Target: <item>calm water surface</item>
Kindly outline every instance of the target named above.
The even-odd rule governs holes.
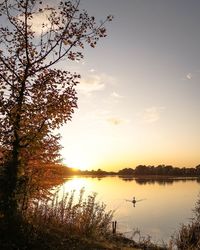
[[[154,242],[168,241],[171,235],[177,230],[181,223],[188,222],[191,217],[192,219],[192,210],[194,207],[197,200],[200,189],[200,183],[195,179],[160,180],[160,181],[140,179],[124,179],[117,177],[94,178],[90,177],[74,177],[67,179],[60,189],[61,192],[70,192],[75,189],[77,196],[80,189],[84,188],[86,195],[96,192],[98,193],[97,200],[107,204],[107,210],[115,210],[114,218],[118,223],[117,229],[128,237],[132,237],[134,229],[139,229],[142,235],[150,235]],[[133,198],[134,195],[137,200],[144,199],[133,206],[132,202],[125,201]]]

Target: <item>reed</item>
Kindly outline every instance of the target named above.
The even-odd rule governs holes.
[[[192,218],[190,223],[186,224],[182,224],[178,232],[175,233],[172,237],[170,244],[170,248],[172,249],[177,248],[175,249],[188,250],[193,250],[200,249],[200,196],[198,200],[196,203],[196,205],[194,211],[194,217]]]
[[[110,232],[110,227],[113,213],[112,211],[106,212],[106,205],[102,203],[96,202],[96,194],[89,195],[87,198],[84,198],[84,190],[82,189],[79,194],[78,199],[75,199],[75,191],[68,193],[64,194],[60,198],[58,192],[55,193],[51,199],[35,200],[30,204],[25,212],[25,217],[33,226],[39,230],[46,231],[56,230],[57,229],[64,234],[72,234],[93,237],[101,236],[105,235]]]
[[[58,192],[55,192],[52,196],[29,200],[29,203],[25,206],[23,206],[22,220],[16,230],[13,224],[12,233],[7,227],[7,223],[4,219],[0,217],[0,250],[23,249],[47,249],[51,250],[55,249],[59,250],[74,249],[80,250],[81,249],[102,249],[102,247],[98,246],[99,242],[106,240],[107,236],[111,234],[111,223],[113,212],[111,211],[106,212],[106,205],[97,201],[95,193],[86,197],[84,194],[84,190],[81,190],[77,198],[75,198],[75,191],[64,194],[61,198]]]

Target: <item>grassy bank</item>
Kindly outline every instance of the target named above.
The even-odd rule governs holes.
[[[188,224],[182,224],[179,229],[177,233],[172,237],[171,244],[170,248],[176,247],[177,249],[190,250],[196,250],[200,249],[200,196],[198,200],[196,203],[196,205],[193,212],[194,217],[192,218]]]
[[[111,227],[113,212],[111,211],[106,212],[106,207],[104,204],[96,202],[96,193],[84,199],[84,191],[82,190],[77,200],[74,197],[74,192],[64,195],[61,198],[57,192],[53,197],[41,200],[34,199],[29,201],[25,210],[21,211],[22,219],[17,227],[13,226],[11,229],[6,226],[3,216],[1,216],[0,223],[0,250],[12,250],[16,249],[23,250],[27,249],[52,250],[67,250],[76,249],[74,250],[117,249],[127,250],[132,249],[166,249],[157,247],[148,240],[144,240],[138,243],[126,238],[119,234],[112,234]]]
[[[96,201],[96,193],[84,198],[84,190],[81,190],[78,198],[75,199],[74,192],[68,193],[61,195],[57,192],[52,196],[43,198],[30,200],[25,209],[21,210],[22,217],[18,226],[14,224],[8,227],[2,213],[0,217],[0,250],[7,250],[56,250],[101,250],[105,249],[116,250],[146,249],[151,250],[179,249],[184,250],[193,250],[200,249],[200,201],[197,202],[194,212],[194,217],[191,222],[186,225],[182,225],[176,234],[172,238],[168,245],[162,246],[158,246],[152,243],[149,237],[140,237],[139,243],[129,239],[118,233],[113,234],[111,229],[113,213],[112,211],[106,211],[106,205]]]

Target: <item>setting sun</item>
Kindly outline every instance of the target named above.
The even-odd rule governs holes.
[[[98,160],[97,156],[94,154],[90,153],[90,150],[87,150],[78,146],[70,149],[65,155],[67,155],[65,162],[68,167],[77,169],[81,170],[85,170],[90,169],[95,165]]]
[[[74,153],[74,154],[69,155],[67,161],[67,166],[71,168],[79,169],[80,170],[84,170],[88,169],[89,165],[88,163],[88,159],[83,155],[80,155],[80,153],[78,154]]]

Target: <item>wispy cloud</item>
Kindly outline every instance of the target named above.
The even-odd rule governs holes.
[[[111,111],[109,110],[102,110],[104,109],[100,110],[91,111],[85,114],[85,116],[80,119],[85,120],[92,122],[92,123],[96,123],[104,125],[108,124],[112,126],[115,126],[128,123],[129,121],[129,120],[124,118],[117,115],[113,115]]]
[[[77,87],[77,89],[84,93],[85,94],[91,93],[91,92],[103,90],[105,86],[105,84],[102,80],[100,76],[96,75],[88,75],[87,77],[83,78],[80,82],[80,83]]]
[[[188,80],[191,80],[193,77],[192,73],[188,73],[186,76],[187,81]]]
[[[114,91],[114,92],[111,93],[111,97],[118,99],[124,98],[123,97],[123,96]]]
[[[95,69],[91,68],[89,71],[89,72],[94,73],[95,71]]]
[[[189,81],[193,79],[194,78],[194,74],[190,72],[186,74],[182,79],[184,81]]]
[[[97,91],[101,91],[104,90],[106,85],[112,83],[114,80],[114,78],[108,75],[104,74],[88,74],[87,76],[83,76],[83,77],[77,87],[77,90],[81,92],[80,93],[88,95],[92,93]]]
[[[125,122],[125,120],[115,117],[109,117],[111,118],[107,118],[107,122],[108,122],[113,125],[119,125]]]
[[[161,114],[164,110],[166,108],[162,107],[157,107],[153,106],[153,107],[146,108],[142,113],[140,116],[141,117],[143,122],[148,123],[152,123],[157,122],[160,118]]]
[[[105,119],[110,116],[110,110],[98,109],[94,109],[96,110],[91,110],[85,113],[85,115],[81,117],[81,120],[86,121],[90,121],[90,123],[91,125],[91,121],[93,123],[105,123]]]

